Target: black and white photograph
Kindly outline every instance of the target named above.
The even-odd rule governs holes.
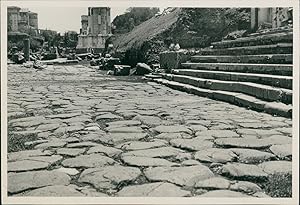
[[[132,4],[82,4],[73,7],[58,3],[51,6],[20,3],[16,1],[1,5],[1,18],[2,32],[1,55],[1,127],[2,163],[1,172],[2,180],[1,191],[8,203],[9,199],[25,204],[28,197],[31,203],[50,203],[41,199],[49,197],[58,200],[68,197],[78,204],[90,198],[96,203],[104,203],[105,199],[117,199],[116,203],[125,203],[127,198],[132,203],[138,197],[141,201],[155,199],[154,205],[164,199],[175,197],[174,203],[189,203],[189,199],[198,204],[207,199],[233,199],[244,198],[253,204],[260,200],[289,200],[291,204],[298,199],[298,180],[299,131],[298,127],[299,105],[299,92],[295,92],[295,86],[299,89],[299,61],[299,47],[294,43],[299,32],[299,6],[288,1],[286,6],[213,6],[183,6],[156,4],[143,6]],[[71,5],[77,1],[66,1]],[[208,205],[214,201],[206,201]]]

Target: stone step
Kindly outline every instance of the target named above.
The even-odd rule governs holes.
[[[269,29],[258,30],[258,31],[254,33],[250,33],[249,36],[257,36],[269,34],[284,32],[292,32],[293,30],[293,28],[289,27],[279,27],[275,28]]]
[[[221,63],[231,63],[233,62],[238,63],[242,63],[263,64],[292,64],[293,62],[293,55],[291,54],[271,54],[269,55],[251,55],[231,56],[202,56],[198,55],[194,56],[191,56],[191,62],[201,62],[210,63],[214,62]]]
[[[283,88],[292,89],[292,81],[293,77],[292,76],[288,76],[270,75],[266,74],[244,73],[232,72],[216,71],[204,70],[184,69],[173,69],[171,74],[183,75],[202,78],[226,81],[234,81],[249,82],[267,85]]]
[[[293,50],[293,44],[291,43],[276,43],[278,44],[266,45],[258,45],[254,46],[236,47],[219,49],[205,48],[201,50],[200,50],[198,55],[250,55],[271,54],[292,54]]]
[[[283,103],[277,102],[267,102],[259,99],[255,97],[240,93],[224,91],[214,90],[199,88],[194,86],[176,82],[164,79],[153,79],[153,81],[167,86],[171,88],[197,95],[223,101],[252,109],[258,111],[262,111],[274,115],[280,116],[287,117],[291,118],[292,114],[292,105],[287,105]]]
[[[238,38],[234,40],[225,40],[217,42],[213,42],[211,45],[215,48],[223,48],[242,47],[247,46],[264,45],[268,45],[278,43],[292,43],[293,41],[293,33],[294,32],[291,31],[287,32],[282,32],[270,34],[263,34],[255,36],[253,36]]]
[[[293,65],[273,64],[257,64],[235,63],[197,63],[191,62],[193,63],[182,63],[181,66],[182,68],[189,69],[203,70],[220,71],[238,72],[247,73],[259,73],[266,74],[281,75],[292,76],[293,69]],[[204,57],[205,59],[205,56],[201,56],[201,58]],[[195,59],[199,59],[198,57]]]
[[[192,85],[196,87],[214,90],[226,91],[242,93],[256,97],[263,100],[270,101],[278,101],[282,102],[286,104],[292,104],[292,90],[280,88],[277,88],[270,86],[246,82],[228,81],[214,80],[194,77],[188,76],[168,74],[163,74],[163,78],[177,82]]]

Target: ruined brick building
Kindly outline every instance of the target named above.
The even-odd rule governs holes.
[[[7,8],[7,16],[8,32],[12,32],[31,33],[38,33],[38,14],[34,12],[29,11],[29,9],[25,8],[21,8],[13,6]]]
[[[82,15],[81,18],[81,25],[80,34],[78,37],[78,43],[76,49],[78,54],[79,53],[83,53],[92,50],[95,52],[102,52],[105,48],[105,44],[107,39],[112,35],[111,30],[111,23],[110,8],[108,7],[89,7],[88,10],[88,15]]]

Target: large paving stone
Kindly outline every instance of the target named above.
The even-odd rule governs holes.
[[[48,150],[42,151],[44,150],[37,149],[35,150],[27,150],[15,152],[11,152],[7,154],[8,161],[14,161],[23,159],[34,156],[47,156],[52,155],[52,152]]]
[[[84,153],[85,152],[85,148],[60,148],[56,150],[56,153],[61,155],[70,156],[72,157],[77,156]]]
[[[47,197],[76,197],[85,196],[85,195],[77,190],[70,186],[56,185],[52,186],[48,186],[41,188],[36,189],[25,193],[23,196],[31,196]]]
[[[231,183],[229,180],[221,177],[213,177],[211,178],[210,178],[198,181],[195,185],[196,188],[211,189],[228,189],[230,187]]]
[[[96,147],[91,147],[87,152],[87,154],[98,153],[103,153],[110,157],[113,157],[118,155],[123,152],[122,151],[122,150],[112,147],[110,147],[99,144],[100,145],[94,146]]]
[[[156,139],[149,141],[131,141],[118,145],[117,148],[120,148],[124,150],[140,150],[154,148],[166,146],[168,143],[167,141],[161,140],[154,140]]]
[[[221,174],[229,176],[236,178],[247,179],[266,179],[267,175],[261,168],[256,165],[252,165],[239,163],[228,163],[222,167],[221,170]]]
[[[214,175],[210,169],[203,165],[195,165],[197,166],[179,167],[163,167],[147,168],[144,172],[146,177],[151,181],[166,181],[183,186],[194,186],[197,181],[206,179],[214,176]]]
[[[233,152],[238,156],[238,161],[244,163],[258,163],[271,159],[275,157],[276,156],[270,153],[256,150],[252,149],[248,149],[232,148],[233,149],[229,149]]]
[[[46,143],[39,144],[35,146],[35,149],[46,149],[59,147],[63,147],[66,143],[65,141],[61,140],[52,140],[54,141],[50,141]]]
[[[265,173],[270,174],[274,174],[278,173],[279,174],[283,174],[292,173],[292,162],[290,161],[267,161],[269,162],[264,162],[258,165]]]
[[[9,172],[26,171],[34,170],[45,169],[49,166],[49,163],[40,161],[28,160],[19,160],[21,161],[9,162],[8,161],[7,168],[7,169]]]
[[[258,136],[262,138],[274,135],[280,135],[281,133],[275,130],[271,130],[257,129],[251,129],[241,128],[243,129],[238,129],[236,130],[238,134],[245,135],[253,135]]]
[[[144,130],[140,127],[135,126],[133,127],[118,127],[106,128],[107,131],[111,133],[142,133]]]
[[[62,161],[62,165],[66,167],[84,167],[89,168],[94,167],[98,167],[115,164],[116,162],[112,159],[101,154],[91,154],[89,155],[81,155],[74,158],[69,158]]]
[[[102,142],[108,144],[113,144],[111,145],[122,143],[127,141],[138,140],[139,140],[146,137],[148,135],[145,133],[113,133],[102,136],[98,139]]]
[[[266,142],[267,142],[273,145],[289,144],[292,144],[292,137],[290,137],[282,135],[274,135],[267,137],[263,139],[265,143]]]
[[[155,126],[160,125],[162,124],[162,120],[158,117],[154,116],[148,116],[142,115],[144,116],[139,115],[137,117],[136,115],[133,119],[133,120],[137,120],[142,122],[144,124],[151,126]]]
[[[281,145],[272,145],[270,148],[271,152],[280,158],[283,158],[292,156],[292,144],[285,144]]]
[[[205,131],[201,131],[196,133],[197,138],[198,137],[203,137],[201,136],[208,138],[206,137],[219,138],[232,138],[239,137],[239,136],[236,132],[229,130],[207,130]]]
[[[178,139],[188,139],[193,138],[193,136],[189,134],[185,133],[163,133],[156,135],[155,138],[169,140],[176,139],[180,138]]]
[[[184,132],[182,133],[192,134],[192,130],[185,126],[181,125],[169,125],[171,126],[164,125],[160,125],[158,126],[154,128],[153,127],[153,131],[154,131],[158,133],[177,133]]]
[[[171,147],[162,147],[158,148],[155,148],[143,150],[138,150],[132,151],[125,153],[122,154],[122,156],[130,156],[147,157],[162,157],[160,158],[169,157],[175,157],[179,154],[184,153],[182,150]]]
[[[128,156],[123,156],[122,159],[125,163],[132,166],[149,167],[166,166],[179,166],[178,164],[171,162],[165,159],[156,158],[146,157]]]
[[[257,149],[270,147],[271,145],[271,143],[263,139],[249,138],[223,138],[219,139],[216,139],[215,142],[217,145],[227,147],[232,147],[249,148],[255,148]]]
[[[173,184],[164,182],[157,182],[153,183],[138,185],[124,187],[122,190],[117,193],[118,196],[123,197],[182,197],[189,196],[192,194],[188,191],[182,190],[181,188]]]
[[[228,149],[212,148],[208,149],[207,149],[199,151],[195,153],[194,158],[200,161],[204,162],[223,163],[234,161],[237,159],[237,155],[235,153]]]
[[[261,192],[262,190],[258,185],[251,182],[245,181],[238,181],[236,182],[231,184],[229,189],[233,190],[234,191],[238,191],[248,193],[254,193]]]
[[[31,189],[54,185],[68,185],[70,182],[71,178],[66,174],[61,172],[53,171],[29,171],[31,172],[13,173],[8,173],[8,192],[12,194]]]
[[[201,150],[211,148],[213,147],[213,143],[211,141],[205,140],[204,140],[200,137],[195,137],[197,138],[187,139],[174,139],[170,141],[171,145],[175,146],[176,147],[191,150]]]
[[[252,197],[252,196],[239,192],[227,190],[213,190],[215,191],[210,191],[206,193],[200,195],[197,197],[209,197],[213,198],[218,197],[225,197],[223,198],[232,197]]]
[[[81,115],[81,113],[79,112],[75,112],[77,113],[65,113],[53,115],[49,115],[45,117],[47,118],[56,118],[63,119],[75,117]]]
[[[117,166],[108,166],[100,168],[93,168],[84,170],[81,174],[78,180],[79,182],[83,182],[91,184],[96,188],[99,189],[116,189],[120,183],[123,183],[133,181],[141,174],[141,172],[138,168],[121,166],[115,165]]]
[[[120,121],[116,121],[107,123],[105,124],[109,127],[121,127],[132,126],[136,126],[141,125],[141,122],[137,120],[122,120]]]
[[[98,143],[87,141],[83,142],[73,143],[71,143],[66,146],[69,148],[77,148],[90,147],[97,146],[98,144]]]
[[[58,123],[54,123],[52,124],[43,124],[39,125],[36,129],[42,131],[52,131],[60,127],[62,125]]]
[[[190,125],[189,127],[195,132],[202,131],[206,131],[207,129],[208,128],[202,125],[198,125],[200,124],[196,125]]]
[[[97,121],[104,120],[110,120],[119,119],[123,119],[121,116],[115,115],[111,113],[106,113],[108,114],[104,114],[96,116],[95,120]]]

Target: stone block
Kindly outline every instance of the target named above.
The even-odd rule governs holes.
[[[171,71],[171,69],[175,69],[180,67],[181,63],[188,61],[190,59],[190,55],[185,51],[166,51],[161,53],[160,54],[160,66],[162,69],[166,69],[167,71]]]

